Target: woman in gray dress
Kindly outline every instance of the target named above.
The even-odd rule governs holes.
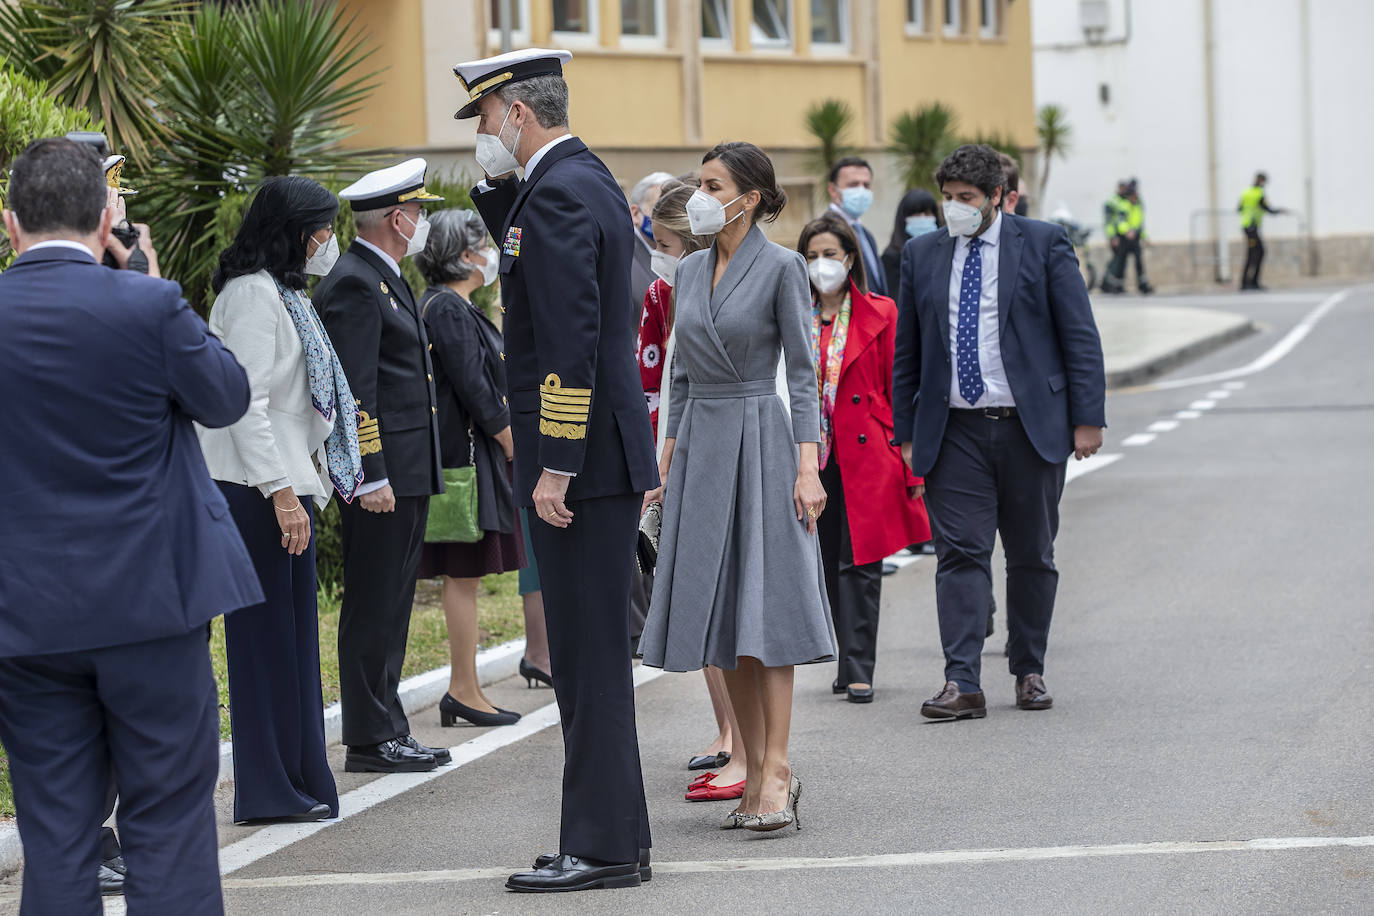
[[[686,205],[694,234],[717,234],[713,247],[684,258],[677,269],[676,354],[661,471],[667,489],[646,494],[646,501],[663,497],[664,518],[651,607],[640,647],[647,665],[673,671],[694,671],[710,664],[722,669],[747,756],[746,793],[722,827],[773,830],[795,823],[800,786],[788,760],[794,665],[833,660],[835,648],[814,528],[826,501],[818,474],[819,394],[811,357],[809,280],[801,256],[768,241],[756,224],[775,220],[786,202],[767,155],[750,143],[727,143],[712,149],[703,160],[700,189]],[[791,417],[777,394],[775,379],[780,350],[785,354]]]

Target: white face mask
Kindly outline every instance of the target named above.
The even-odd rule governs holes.
[[[340,253],[336,236],[332,235],[326,243],[317,245],[315,253],[307,258],[305,269],[307,274],[322,277],[328,275],[337,261]]]
[[[513,107],[508,109],[500,127],[496,135],[479,133],[476,137],[475,157],[478,164],[490,176],[502,175],[513,171],[520,165],[513,151],[518,149],[523,126],[518,130],[512,147],[508,149],[501,137]]]
[[[946,220],[946,226],[951,237],[967,236],[973,236],[983,224],[983,207],[975,207],[952,199],[944,201],[943,209]],[[985,199],[984,207],[990,202],[990,197]]]
[[[499,256],[495,248],[488,248],[485,253],[483,265],[476,265],[482,274],[484,286],[490,285],[497,279],[499,272]]]
[[[725,217],[725,208],[741,199],[743,194],[726,204],[722,204],[718,199],[699,189],[687,201],[686,208],[691,230],[694,235],[713,235],[721,231],[725,226],[744,215],[744,210],[728,221]]]
[[[651,265],[655,274],[671,287],[675,282],[675,275],[680,260],[680,256],[674,256],[662,250],[654,250],[651,254]]]
[[[407,241],[405,256],[410,258],[423,250],[427,241],[430,229],[430,224],[427,218],[422,214],[418,222],[411,220],[404,211],[397,211],[414,226],[414,231]]]
[[[808,274],[811,282],[820,293],[828,295],[836,292],[842,287],[848,278],[849,269],[844,262],[826,258],[818,258],[808,262]]]

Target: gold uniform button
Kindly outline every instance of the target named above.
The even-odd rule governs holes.
[[[433,377],[432,374],[427,374],[427,379],[431,382],[433,381]]]
[[[500,358],[504,361],[506,358],[504,352],[500,352]]]
[[[508,403],[508,399],[504,396],[503,397],[503,404],[507,404]]]
[[[432,406],[431,411],[432,409],[432,414],[437,414],[437,407]]]
[[[432,343],[428,344],[427,349],[432,352],[433,347]]]

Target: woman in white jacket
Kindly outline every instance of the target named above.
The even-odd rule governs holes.
[[[339,253],[332,227],[339,203],[333,194],[311,179],[271,178],[255,193],[234,242],[223,252],[211,284],[217,295],[208,323],[246,369],[252,390],[251,409],[238,423],[220,430],[197,428],[208,469],[221,488],[259,574],[266,602],[225,618],[234,753],[236,822],[308,821],[338,816],[338,795],[325,753],[319,661],[313,508],[327,505],[332,490],[349,502],[362,479],[355,402],[334,350],[305,290],[307,274],[326,275]]]

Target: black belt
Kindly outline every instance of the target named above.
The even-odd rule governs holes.
[[[976,416],[996,420],[1018,417],[1016,407],[1000,407],[970,408],[951,408],[952,411],[971,416]]]

